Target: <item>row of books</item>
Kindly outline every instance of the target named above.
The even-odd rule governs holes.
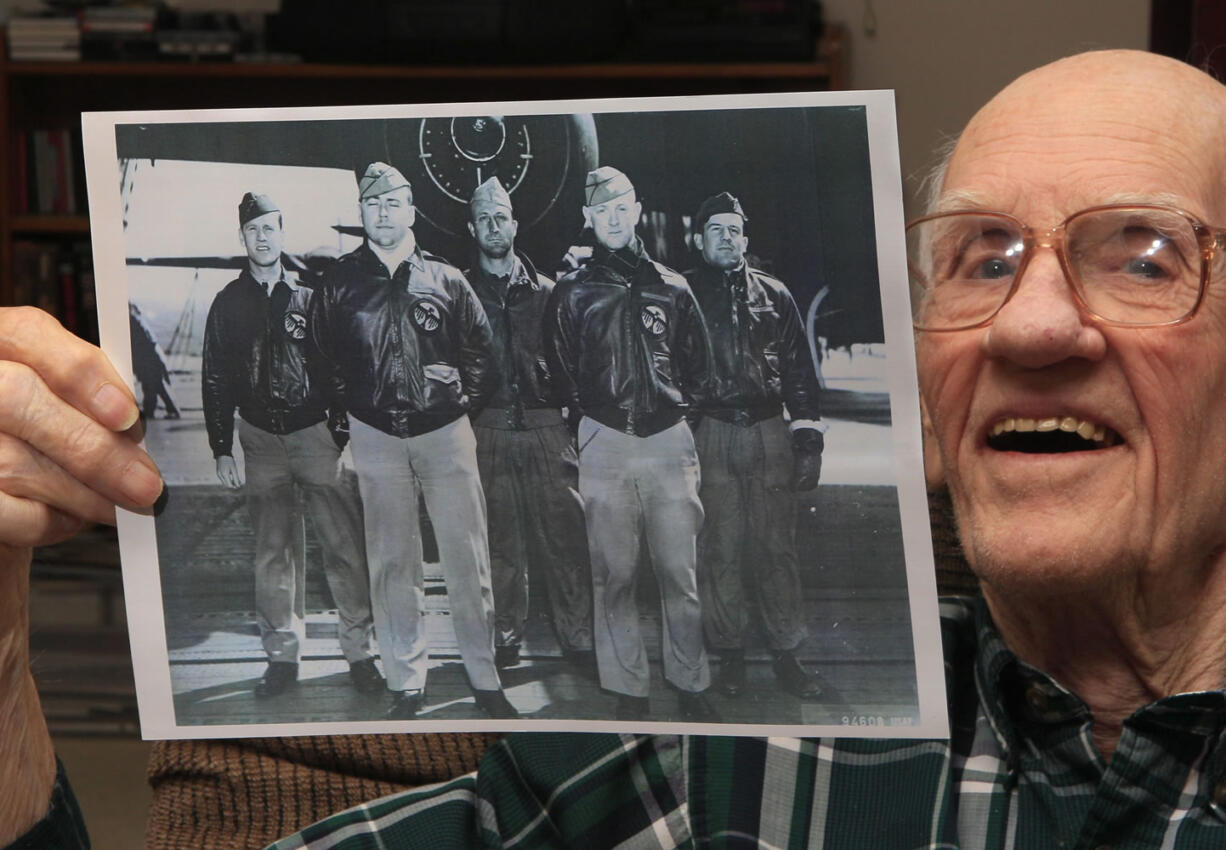
[[[71,61],[81,59],[81,34],[77,17],[16,17],[9,21],[8,28],[9,56],[16,61]]]
[[[13,213],[68,214],[83,213],[87,207],[80,130],[52,129],[14,133],[12,139],[12,185]]]
[[[157,10],[154,6],[89,6],[77,15],[18,16],[9,21],[8,32],[10,57],[16,61],[71,61],[85,59],[151,58],[156,54],[155,29]]]
[[[14,304],[37,306],[57,316],[65,327],[86,339],[96,343],[98,338],[96,300],[91,246],[88,239],[73,239],[15,240],[13,244]]]

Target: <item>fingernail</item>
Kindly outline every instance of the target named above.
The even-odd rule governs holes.
[[[160,475],[151,464],[138,460],[129,464],[125,471],[122,479],[121,488],[123,492],[132,503],[143,506],[147,506],[155,501],[162,491],[163,483]]]
[[[131,427],[138,418],[139,411],[128,395],[110,382],[106,382],[96,392],[91,403],[94,414],[99,421],[116,431],[123,431]]]

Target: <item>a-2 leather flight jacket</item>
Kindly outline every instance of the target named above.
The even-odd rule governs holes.
[[[819,386],[797,305],[784,283],[744,263],[728,273],[705,264],[686,273],[707,325],[713,352],[710,387],[701,413],[726,421],[746,424],[779,415],[784,404],[792,420],[820,420]]]
[[[273,434],[288,434],[324,420],[327,415],[326,394],[308,372],[306,330],[313,290],[302,285],[293,291],[283,313],[270,317],[270,297],[247,269],[236,279],[227,285],[214,300],[207,317],[203,347],[202,398],[205,422],[210,445],[215,457],[232,455],[235,410],[247,422]]]
[[[523,428],[523,410],[557,408],[560,404],[554,394],[543,348],[543,323],[549,297],[555,286],[554,280],[538,273],[528,256],[516,253],[514,266],[509,276],[502,280],[484,272],[477,263],[464,273],[481,302],[490,325],[493,339],[488,407],[505,410],[512,420],[509,425]]]
[[[385,433],[402,438],[426,434],[484,406],[488,399],[492,336],[484,310],[460,270],[418,249],[391,274],[365,242],[325,272],[310,315],[313,359],[330,392],[353,417]]]
[[[573,423],[583,414],[604,425],[638,436],[649,436],[674,425],[703,400],[707,387],[710,351],[706,330],[694,296],[682,275],[650,259],[637,238],[631,245],[612,253],[598,245],[590,263],[560,279],[551,298],[544,349],[555,387]]]

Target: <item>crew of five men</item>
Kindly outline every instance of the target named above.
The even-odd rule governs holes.
[[[422,498],[436,538],[457,644],[478,707],[490,718],[517,718],[498,673],[518,663],[528,611],[529,563],[540,572],[561,653],[581,670],[596,668],[601,687],[617,695],[617,719],[648,719],[650,674],[636,599],[636,571],[649,559],[661,595],[663,676],[678,692],[678,714],[688,722],[715,722],[708,649],[721,656],[715,690],[734,698],[746,689],[747,592],[756,598],[778,685],[803,700],[819,696],[818,680],[795,657],[806,630],[796,549],[795,494],[817,486],[824,440],[816,376],[796,305],[782,282],[747,265],[746,213],[727,191],[706,199],[693,222],[699,267],[682,275],[650,258],[635,230],[643,211],[629,177],[608,165],[587,174],[583,214],[596,242],[591,259],[555,283],[514,247],[517,229],[510,196],[495,176],[475,189],[469,207],[475,261],[463,272],[416,245],[412,188],[399,169],[377,161],[357,181],[364,243],[327,268],[315,288],[298,284],[282,265],[283,215],[268,195],[245,194],[238,219],[249,265],[217,297],[208,315],[204,348],[203,403],[209,439],[223,485],[245,489],[255,537],[255,598],[261,638],[269,664],[254,693],[268,698],[296,683],[305,626],[296,608],[295,483],[316,530],[352,683],[361,692],[392,691],[391,719],[413,719],[424,707],[429,645],[418,500]],[[360,502],[337,462],[347,441],[352,451]],[[245,483],[233,456],[234,412],[245,460]],[[377,636],[382,676],[373,659],[371,635]]]

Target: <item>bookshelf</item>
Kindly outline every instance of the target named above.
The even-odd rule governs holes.
[[[811,61],[771,62],[587,64],[493,66],[269,64],[238,62],[44,62],[10,61],[6,38],[0,37],[0,215],[0,306],[33,300],[15,285],[15,245],[58,243],[76,248],[88,240],[89,224],[83,211],[72,214],[23,211],[17,197],[17,139],[36,130],[62,131],[79,127],[80,112],[108,110],[288,106],[708,94],[842,89],[846,84],[843,28],[828,23]]]

